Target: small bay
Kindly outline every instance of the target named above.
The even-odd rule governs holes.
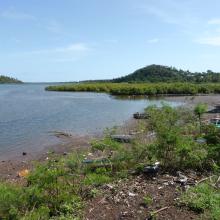
[[[91,135],[100,134],[106,128],[121,125],[131,118],[133,113],[139,111],[143,111],[145,107],[153,104],[160,105],[162,100],[155,100],[141,99],[137,100],[131,99],[117,99],[107,94],[101,93],[75,92],[77,93],[67,92],[50,92],[43,90],[49,84],[25,84],[13,85],[0,85],[0,153],[1,157],[12,154],[16,152],[29,151],[39,151],[52,144],[58,143],[58,139],[50,133],[54,131],[60,131],[80,135]],[[171,105],[178,105],[179,103],[173,103]]]

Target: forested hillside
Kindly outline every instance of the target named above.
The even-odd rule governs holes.
[[[220,73],[216,73],[210,70],[209,70],[205,72],[193,72],[181,70],[182,69],[179,70],[173,67],[164,66],[160,65],[151,65],[137,70],[133,73],[123,77],[117,78],[112,80],[112,82],[118,82],[116,83],[125,82],[154,82],[152,83],[159,82],[189,82],[193,83],[208,82],[220,82]]]

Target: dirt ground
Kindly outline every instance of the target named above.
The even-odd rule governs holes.
[[[184,186],[174,180],[178,177],[165,174],[161,174],[153,178],[149,178],[146,176],[137,176],[127,180],[122,180],[116,183],[104,185],[100,190],[100,195],[88,202],[85,212],[85,218],[83,219],[90,220],[147,220],[154,219],[153,217],[158,220],[189,220],[198,218],[197,214],[178,204],[181,192],[185,191],[188,186]],[[194,184],[196,180],[203,177],[192,175],[194,176],[188,179],[190,184]],[[148,198],[149,202],[145,203],[145,198]],[[155,215],[151,214],[155,212]]]

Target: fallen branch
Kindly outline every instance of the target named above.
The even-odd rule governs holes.
[[[196,184],[197,185],[209,179],[212,180],[210,179],[216,175],[212,175],[212,176],[204,178],[198,181]]]
[[[171,207],[172,206],[167,206],[165,207],[164,207],[158,210],[152,212],[151,215],[151,216],[159,213],[160,212],[161,212]]]

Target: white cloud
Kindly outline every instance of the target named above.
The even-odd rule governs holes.
[[[86,51],[90,49],[86,44],[82,43],[74,43],[76,44],[72,44],[64,48],[60,48],[61,50],[62,52],[62,50],[67,51]]]
[[[52,48],[51,49],[47,49],[35,50],[27,52],[23,52],[26,54],[51,54],[66,53],[81,52],[85,52],[91,49],[92,48],[90,48],[84,43],[75,43],[68,45],[68,46]]]
[[[84,43],[74,43],[69,45],[61,47],[58,47],[46,49],[35,50],[23,52],[13,53],[14,54],[9,54],[9,56],[17,59],[21,59],[42,60],[52,62],[57,62],[61,63],[66,62],[74,62],[83,58],[89,54],[89,53],[92,49]]]
[[[153,16],[157,18],[161,21],[165,23],[174,24],[188,27],[189,25],[198,23],[198,19],[195,14],[191,4],[192,4],[191,1],[186,1],[166,0],[162,1],[148,0],[138,6],[137,8],[143,12]]]
[[[215,46],[220,46],[220,36],[215,36],[213,37],[206,37],[200,38],[196,40],[197,43],[206,45]]]
[[[220,25],[220,18],[214,18],[216,19],[212,19],[208,21],[208,24],[215,25]]]
[[[36,18],[34,16],[27,13],[19,12],[14,9],[10,9],[5,11],[4,10],[1,14],[0,13],[1,17],[9,19],[20,20],[36,20]]]
[[[149,45],[150,44],[154,44],[159,42],[159,39],[158,38],[155,38],[148,40]]]
[[[169,13],[168,13],[164,10],[158,7],[152,6],[147,6],[145,9],[148,13],[154,16],[159,18],[160,19],[164,22],[173,24],[177,24],[179,23],[178,19],[175,18],[175,15],[174,17]]]

